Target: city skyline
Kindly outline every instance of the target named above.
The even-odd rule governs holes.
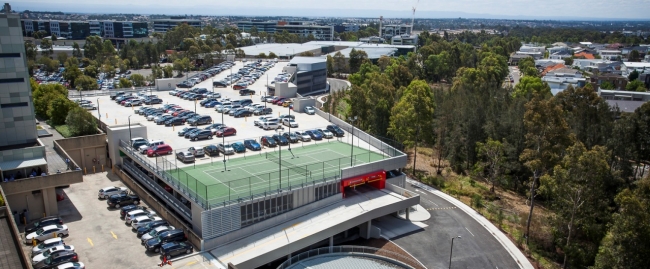
[[[277,3],[254,0],[243,0],[235,2],[222,2],[218,4],[207,0],[195,0],[191,5],[185,4],[179,6],[177,2],[164,2],[149,0],[135,2],[123,0],[110,1],[112,4],[91,5],[68,0],[53,2],[42,0],[31,0],[27,1],[11,3],[13,10],[54,11],[77,13],[111,13],[189,15],[275,16],[341,17],[364,17],[409,18],[413,15],[411,8],[417,7],[415,18],[452,18],[523,19],[591,20],[606,19],[623,20],[621,19],[639,20],[650,19],[644,11],[638,7],[650,2],[650,0],[632,0],[619,3],[602,0],[594,0],[587,4],[571,1],[551,0],[542,2],[525,0],[507,1],[492,1],[461,0],[450,2],[435,0],[419,2],[415,0],[378,0],[374,1],[366,0],[349,1],[335,0],[325,2],[289,0],[283,1],[281,7]],[[364,7],[373,7],[370,10]]]

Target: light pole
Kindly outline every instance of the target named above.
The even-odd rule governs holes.
[[[132,135],[131,130],[130,117],[133,115],[129,115],[128,118],[129,135],[130,139],[129,141],[131,144],[132,140]]]
[[[212,92],[214,96],[214,77],[211,78],[212,86]]]
[[[353,164],[353,148],[354,128],[354,122],[358,119],[357,116],[353,116],[355,117],[350,117],[349,120],[351,124],[351,144],[351,158],[350,165],[352,168]]]
[[[226,160],[225,145],[226,147],[225,140],[225,136],[222,131],[222,144],[224,149],[223,156],[224,171],[221,172],[230,171],[228,170],[227,169]],[[223,112],[221,112],[222,116],[222,127],[220,128],[224,128],[225,126],[224,121],[224,117]]]
[[[278,142],[279,154],[279,163],[278,161],[279,167],[279,191],[281,188],[281,177],[282,179],[281,173],[282,169],[281,160],[281,143],[279,139],[278,140],[277,144]],[[280,129],[276,129],[277,134],[280,136],[281,136],[281,131]]]
[[[101,126],[101,116],[99,104],[99,98],[97,98],[97,105],[98,115],[98,119]]]
[[[288,111],[289,111],[288,115],[289,115],[287,122],[288,120],[288,130],[289,136],[288,140],[290,139],[291,133],[291,108],[292,107],[288,106]],[[288,147],[289,151],[291,151],[290,144],[291,146],[291,141],[289,141]]]
[[[451,264],[453,251],[453,243],[455,238],[456,238],[460,239],[461,237],[462,236],[458,236],[456,237],[452,237],[451,242],[450,254],[449,265],[449,269],[451,268]]]

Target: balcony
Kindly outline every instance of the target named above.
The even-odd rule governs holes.
[[[83,182],[83,171],[79,170],[69,171],[60,173],[56,173],[43,176],[30,177],[6,182],[1,182],[0,184],[6,195],[10,195],[34,191],[61,186],[66,186],[71,184]]]

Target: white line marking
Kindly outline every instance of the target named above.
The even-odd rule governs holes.
[[[470,233],[472,232],[465,227],[466,230],[473,236],[474,236],[473,233]]]

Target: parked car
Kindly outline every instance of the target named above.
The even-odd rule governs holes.
[[[161,252],[161,256],[162,256],[166,257],[168,261],[169,260],[176,256],[184,254],[188,254],[192,253],[193,249],[192,245],[188,243],[184,242],[171,242],[163,245],[162,244]]]
[[[39,242],[55,237],[62,237],[68,234],[68,227],[65,225],[50,225],[39,229],[32,233],[25,235],[25,244],[31,244],[33,239]],[[56,236],[53,235],[56,233]]]
[[[176,154],[176,158],[182,162],[184,163],[193,162],[195,161],[195,157],[194,156],[191,152],[187,151],[182,151],[184,152],[177,152]]]
[[[232,127],[226,127],[216,131],[215,134],[217,137],[221,137],[226,136],[236,135],[237,133],[236,129]]]
[[[199,130],[198,132],[194,132],[190,134],[189,139],[192,141],[196,141],[202,139],[212,139],[213,134],[212,134],[211,130],[207,130],[203,129],[204,130]],[[219,136],[218,134],[217,136]]]
[[[282,134],[283,137],[287,139],[290,143],[297,143],[299,141],[298,137],[294,134],[292,133],[286,132]]]
[[[151,140],[146,142],[146,144],[139,147],[138,150],[140,153],[145,154],[149,149],[159,145],[161,145],[165,144],[163,140]]]
[[[254,110],[253,114],[256,115],[268,115],[272,113],[272,108],[268,107],[264,108],[259,108],[255,110]]]
[[[261,146],[256,140],[252,139],[248,139],[244,140],[244,146],[249,149],[253,151],[256,151],[261,150]]]
[[[261,139],[261,143],[263,146],[270,147],[276,147],[277,145],[277,143],[272,137],[268,136],[263,136]]]
[[[218,148],[220,152],[226,155],[234,154],[234,150],[230,144],[226,144],[221,143],[217,144],[217,148]]]
[[[85,269],[85,267],[84,263],[80,262],[69,262],[59,265],[58,265],[57,269]]]
[[[211,124],[212,122],[212,118],[208,115],[204,115],[188,120],[188,124],[192,126],[196,126],[206,124]]]
[[[149,223],[137,229],[137,237],[140,238],[145,234],[149,233],[149,232],[155,228],[162,226],[167,226],[168,224],[169,223],[165,220],[161,220],[156,220]]]
[[[250,111],[245,109],[243,109],[238,111],[232,115],[236,118],[245,117],[249,117],[253,115],[253,112]]]
[[[157,215],[155,212],[146,210],[135,210],[128,213],[127,214],[124,220],[125,220],[125,224],[130,225],[135,218],[142,216],[153,216]]]
[[[184,124],[184,122],[182,118],[178,117],[175,117],[170,119],[166,121],[165,121],[164,125],[168,127],[171,126],[179,126]]]
[[[314,115],[315,113],[315,109],[311,106],[307,106],[304,108],[304,112],[309,115]]]
[[[192,130],[191,130],[185,133],[184,138],[185,138],[189,139],[190,137],[190,135],[193,135],[191,134],[196,133],[202,130],[203,129],[197,129],[199,128]]]
[[[71,262],[78,262],[78,254],[72,251],[63,251],[50,255],[49,257],[38,263],[32,266],[36,269],[46,269],[54,268],[59,265]]]
[[[173,151],[171,147],[171,146],[164,144],[163,145],[159,145],[154,147],[154,148],[148,150],[147,152],[147,156],[149,157],[165,155],[171,154]]]
[[[326,129],[317,129],[317,131],[319,131],[322,135],[324,138],[329,139],[334,138],[333,133]]]
[[[123,219],[124,219],[127,213],[136,210],[145,210],[146,208],[142,206],[136,205],[129,205],[122,207],[120,210],[120,218]]]
[[[323,137],[321,133],[317,130],[308,130],[304,132],[309,135],[313,140],[322,140]]]
[[[289,144],[289,141],[283,136],[278,134],[274,134],[272,137],[279,145],[284,146]]]
[[[239,95],[241,96],[254,95],[255,93],[255,91],[250,89],[242,89],[239,91]]]
[[[158,98],[149,98],[151,99],[147,99],[143,102],[148,105],[157,104],[161,104],[163,102],[162,99]]]
[[[171,242],[177,242],[186,241],[187,238],[183,231],[184,230],[177,229],[171,230],[163,232],[158,237],[150,239],[145,243],[145,247],[147,251],[152,251],[156,253],[159,253],[163,244]]]
[[[98,193],[98,198],[102,199],[106,199],[113,195],[118,194],[126,194],[129,190],[125,187],[124,187],[111,186],[100,189]]]
[[[345,133],[344,132],[341,128],[335,125],[329,125],[325,128],[328,130],[335,136],[338,137],[343,137]]]
[[[137,205],[140,203],[140,199],[138,196],[134,195],[120,194],[109,196],[111,197],[107,199],[107,205],[112,208],[119,208],[122,206],[130,205],[132,204]]]
[[[227,83],[226,83],[223,81],[214,81],[213,83],[213,87],[227,87]]]
[[[63,222],[60,217],[52,216],[48,217],[45,217],[38,220],[30,224],[25,227],[25,234],[29,234],[34,232],[41,228],[45,227],[46,226],[59,224],[57,225],[63,225]]]
[[[132,221],[131,225],[133,230],[137,231],[138,228],[143,227],[149,223],[156,221],[163,220],[159,217],[151,216],[140,216],[142,217],[138,217]]]
[[[178,131],[178,136],[183,136],[188,132],[194,130],[198,129],[196,128],[198,127],[186,127],[184,128],[180,131]]]
[[[163,225],[155,228],[153,228],[148,232],[144,234],[140,237],[141,241],[141,244],[143,244],[147,242],[149,240],[156,237],[162,233],[162,232],[170,230],[174,230],[175,228],[172,226],[167,225]]]
[[[143,104],[143,102],[141,100],[137,99],[132,99],[130,100],[125,102],[124,105],[124,106],[129,107],[139,106]]]
[[[48,249],[37,255],[33,257],[32,258],[32,264],[34,265],[41,262],[49,257],[54,254],[63,251],[73,251],[75,250],[74,246],[70,245],[60,245]]]
[[[293,119],[289,118],[283,118],[282,121],[283,125],[293,128],[297,128],[298,127],[298,123]]]
[[[39,254],[48,249],[56,246],[65,245],[65,243],[62,238],[56,237],[58,238],[54,238],[48,239],[40,243],[34,247],[32,249],[32,256],[35,256]]]
[[[214,145],[207,145],[209,146],[205,146],[203,149],[205,153],[206,154],[211,157],[218,156],[219,156],[219,149]]]
[[[298,131],[294,132],[294,133],[298,139],[304,142],[308,142],[311,141],[311,136],[305,132],[301,132]]]
[[[243,142],[233,142],[231,145],[235,153],[242,153],[246,151],[246,147],[245,147]]]
[[[199,148],[191,147],[187,149],[189,150],[188,151],[192,153],[195,157],[203,157],[205,154],[203,148]]]

